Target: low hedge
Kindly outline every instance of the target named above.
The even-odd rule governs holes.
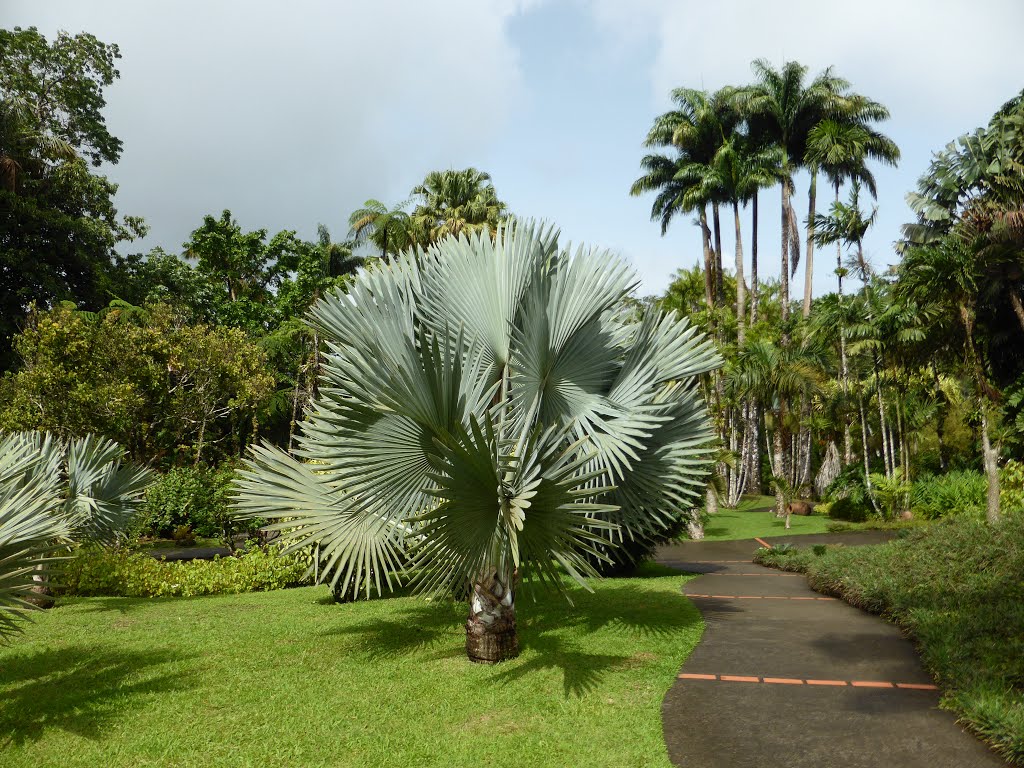
[[[109,550],[83,546],[66,564],[62,570],[58,594],[85,596],[157,597],[174,596],[187,597],[216,594],[231,594],[279,589],[309,583],[303,578],[308,566],[295,555],[281,555],[277,547],[255,548],[236,556],[216,557],[212,560],[170,561],[158,560],[152,556],[123,549]]]

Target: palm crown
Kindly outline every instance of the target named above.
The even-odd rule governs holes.
[[[413,577],[422,589],[474,589],[469,630],[482,615],[487,635],[513,610],[513,589],[520,576],[530,574],[557,586],[563,570],[582,582],[606,545],[624,535],[649,536],[689,507],[705,481],[711,432],[695,378],[719,364],[714,348],[683,320],[651,311],[639,322],[628,320],[625,301],[635,282],[630,268],[607,252],[557,250],[557,233],[547,228],[515,223],[497,233],[445,239],[426,251],[405,254],[387,269],[363,273],[346,296],[338,292],[314,306],[311,319],[330,344],[319,401],[305,423],[298,460],[266,445],[255,450],[237,485],[241,513],[271,519],[292,548],[319,546],[326,578],[343,591],[381,589],[410,557]],[[513,617],[512,644],[489,661],[515,654]]]

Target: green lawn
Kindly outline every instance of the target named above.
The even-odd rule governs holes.
[[[764,564],[807,573],[810,585],[818,591],[840,597],[861,608],[884,615],[900,624],[917,642],[924,662],[943,689],[942,704],[1018,766],[1024,766],[1024,516],[1009,516],[995,527],[970,519],[953,519],[912,530],[890,543],[871,547],[828,547],[821,555],[805,547],[787,552],[763,549],[756,558]]]
[[[402,597],[335,606],[324,587],[187,599],[78,598],[42,615],[0,655],[0,763],[6,768],[50,766],[419,766],[669,766],[661,730],[660,701],[703,631],[699,613],[679,592],[686,577],[645,565],[645,578],[595,580],[593,595],[574,587],[571,604],[555,594],[521,595],[519,609],[521,657],[493,667],[470,664],[464,657],[464,605]]]
[[[774,496],[751,496],[743,499],[736,510],[721,508],[705,526],[705,539],[712,541],[742,539],[769,536],[824,533],[829,519],[823,516],[791,516],[791,529],[785,530],[785,519],[776,518],[773,511],[775,502]]]

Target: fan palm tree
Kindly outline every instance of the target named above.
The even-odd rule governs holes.
[[[423,235],[421,245],[432,243],[449,235],[456,236],[487,230],[494,232],[507,213],[507,205],[498,199],[490,175],[474,168],[460,170],[435,171],[428,174],[422,183],[414,188],[411,194],[421,200],[411,215],[414,225]]]
[[[386,260],[414,244],[416,239],[410,214],[404,209],[410,204],[408,200],[390,209],[379,200],[370,199],[365,202],[363,207],[353,212],[349,218],[350,236],[356,245],[368,241],[380,250],[382,259]]]
[[[304,425],[298,453],[308,464],[265,444],[254,449],[236,485],[239,514],[269,518],[292,550],[319,545],[325,565],[320,575],[342,593],[373,592],[392,585],[405,565],[420,590],[471,593],[466,648],[471,660],[491,662],[516,656],[515,591],[524,576],[560,588],[563,572],[582,583],[606,547],[624,537],[652,537],[673,519],[681,519],[704,490],[709,462],[711,431],[696,379],[719,364],[715,348],[683,320],[653,310],[633,322],[625,301],[636,278],[627,266],[609,253],[559,251],[553,230],[512,223],[493,239],[481,232],[465,238],[448,237],[418,255],[404,254],[390,269],[361,274],[347,294],[325,298],[312,311],[312,321],[332,343],[318,402]]]
[[[38,592],[45,588],[55,556],[71,542],[90,541],[110,545],[123,537],[151,475],[151,471],[126,463],[122,447],[112,441],[91,435],[64,443],[47,434],[30,432],[0,435],[0,642],[18,630],[18,620],[34,607]]]

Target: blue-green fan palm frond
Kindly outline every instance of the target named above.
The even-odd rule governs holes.
[[[61,501],[59,493],[61,476],[59,463],[49,451],[40,451],[32,434],[16,433],[0,437],[0,643],[19,630],[19,620],[35,606],[27,599],[40,578],[45,578],[56,553],[71,535],[71,525],[60,513]],[[40,440],[51,443],[46,437]]]
[[[241,515],[267,518],[291,548],[319,546],[323,577],[340,590],[372,592],[392,583],[396,571],[411,573],[422,589],[460,589],[493,571],[510,582],[527,573],[558,586],[563,570],[579,580],[595,573],[593,562],[624,531],[651,533],[692,505],[701,492],[710,465],[712,432],[695,380],[720,364],[713,346],[682,319],[653,312],[638,323],[630,320],[624,304],[637,281],[630,267],[611,253],[559,247],[554,229],[515,222],[497,232],[444,239],[427,249],[402,255],[385,268],[361,273],[348,292],[323,298],[312,310],[311,321],[329,343],[319,397],[305,420],[296,457],[266,445],[254,448],[236,486],[236,505]]]

